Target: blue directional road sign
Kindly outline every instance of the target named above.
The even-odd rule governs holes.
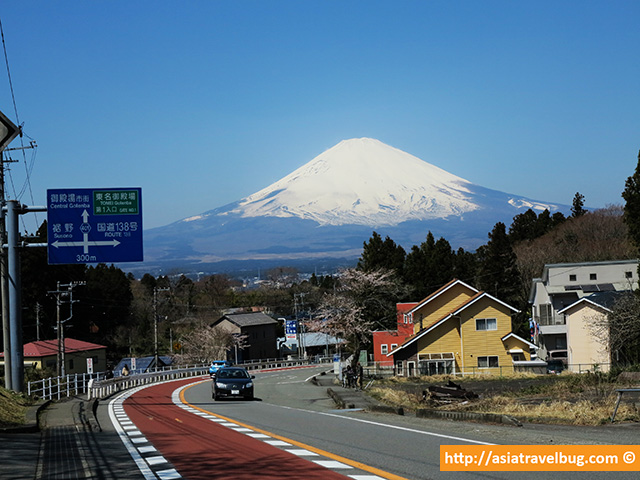
[[[123,188],[99,189],[47,189],[48,264],[110,263],[143,261],[141,188]]]
[[[295,320],[286,320],[285,323],[285,330],[286,338],[289,339],[296,339],[297,337],[297,321]]]

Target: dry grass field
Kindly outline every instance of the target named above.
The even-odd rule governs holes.
[[[411,411],[421,408],[503,414],[512,416],[527,422],[579,425],[599,425],[610,421],[617,398],[616,388],[627,388],[640,385],[637,381],[620,379],[604,373],[584,373],[580,374],[564,373],[560,375],[516,375],[505,377],[477,376],[463,378],[448,376],[417,377],[408,379],[397,377],[376,381],[367,392],[382,402]],[[640,422],[640,394],[625,394],[616,415],[616,422]],[[431,386],[446,386],[450,380],[466,390],[478,394],[478,399],[450,399],[423,393]]]

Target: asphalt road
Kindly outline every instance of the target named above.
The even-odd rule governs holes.
[[[391,415],[337,410],[326,396],[326,391],[304,380],[321,370],[304,370],[256,373],[256,402],[234,401],[212,402],[210,392],[210,382],[199,383],[184,391],[184,401],[199,408],[274,434],[407,479],[464,479],[468,478],[525,479],[585,479],[638,479],[638,472],[440,472],[440,445],[508,444],[513,445],[530,445],[534,454],[536,445],[597,444],[638,444],[638,429],[613,428],[571,428],[567,427],[486,425],[462,422],[438,421]]]
[[[233,400],[213,401],[211,397],[211,380],[193,379],[156,385],[133,392],[117,401],[102,402],[98,412],[104,429],[116,431],[134,459],[130,464],[132,478],[140,476],[134,470],[138,464],[146,478],[239,479],[351,478],[360,480],[389,479],[598,479],[637,479],[638,472],[448,472],[440,470],[440,445],[481,445],[488,444],[529,445],[533,454],[537,445],[602,444],[639,445],[640,429],[636,426],[607,426],[595,428],[556,427],[535,425],[520,427],[434,420],[336,409],[325,388],[316,386],[305,380],[327,367],[255,373],[255,401]]]

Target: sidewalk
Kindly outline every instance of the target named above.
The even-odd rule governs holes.
[[[117,434],[109,425],[107,402],[86,401],[85,397],[76,396],[55,401],[42,402],[28,410],[25,426],[0,431],[0,478],[15,480],[56,480],[93,479],[145,480]],[[343,408],[372,410],[379,404],[361,391],[344,388],[336,382],[334,375],[318,375],[316,383]]]
[[[332,397],[338,408],[342,409],[375,411],[389,413],[403,414],[399,409],[387,406],[372,398],[364,391],[353,388],[344,388],[337,379],[336,374],[328,374],[326,375],[319,375],[314,378],[316,384],[321,387],[326,388],[328,396]]]
[[[58,401],[45,402],[31,409],[28,413],[25,427],[0,431],[0,441],[2,445],[0,452],[0,477],[15,480],[34,480],[107,479],[132,479],[142,478],[136,470],[131,468],[132,461],[116,434],[101,431],[93,412],[93,403],[79,397],[72,397]]]

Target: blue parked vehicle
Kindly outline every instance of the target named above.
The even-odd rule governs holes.
[[[209,369],[209,373],[211,378],[215,377],[218,370],[224,367],[226,367],[231,366],[231,362],[224,360],[215,360],[217,361],[213,361]]]

